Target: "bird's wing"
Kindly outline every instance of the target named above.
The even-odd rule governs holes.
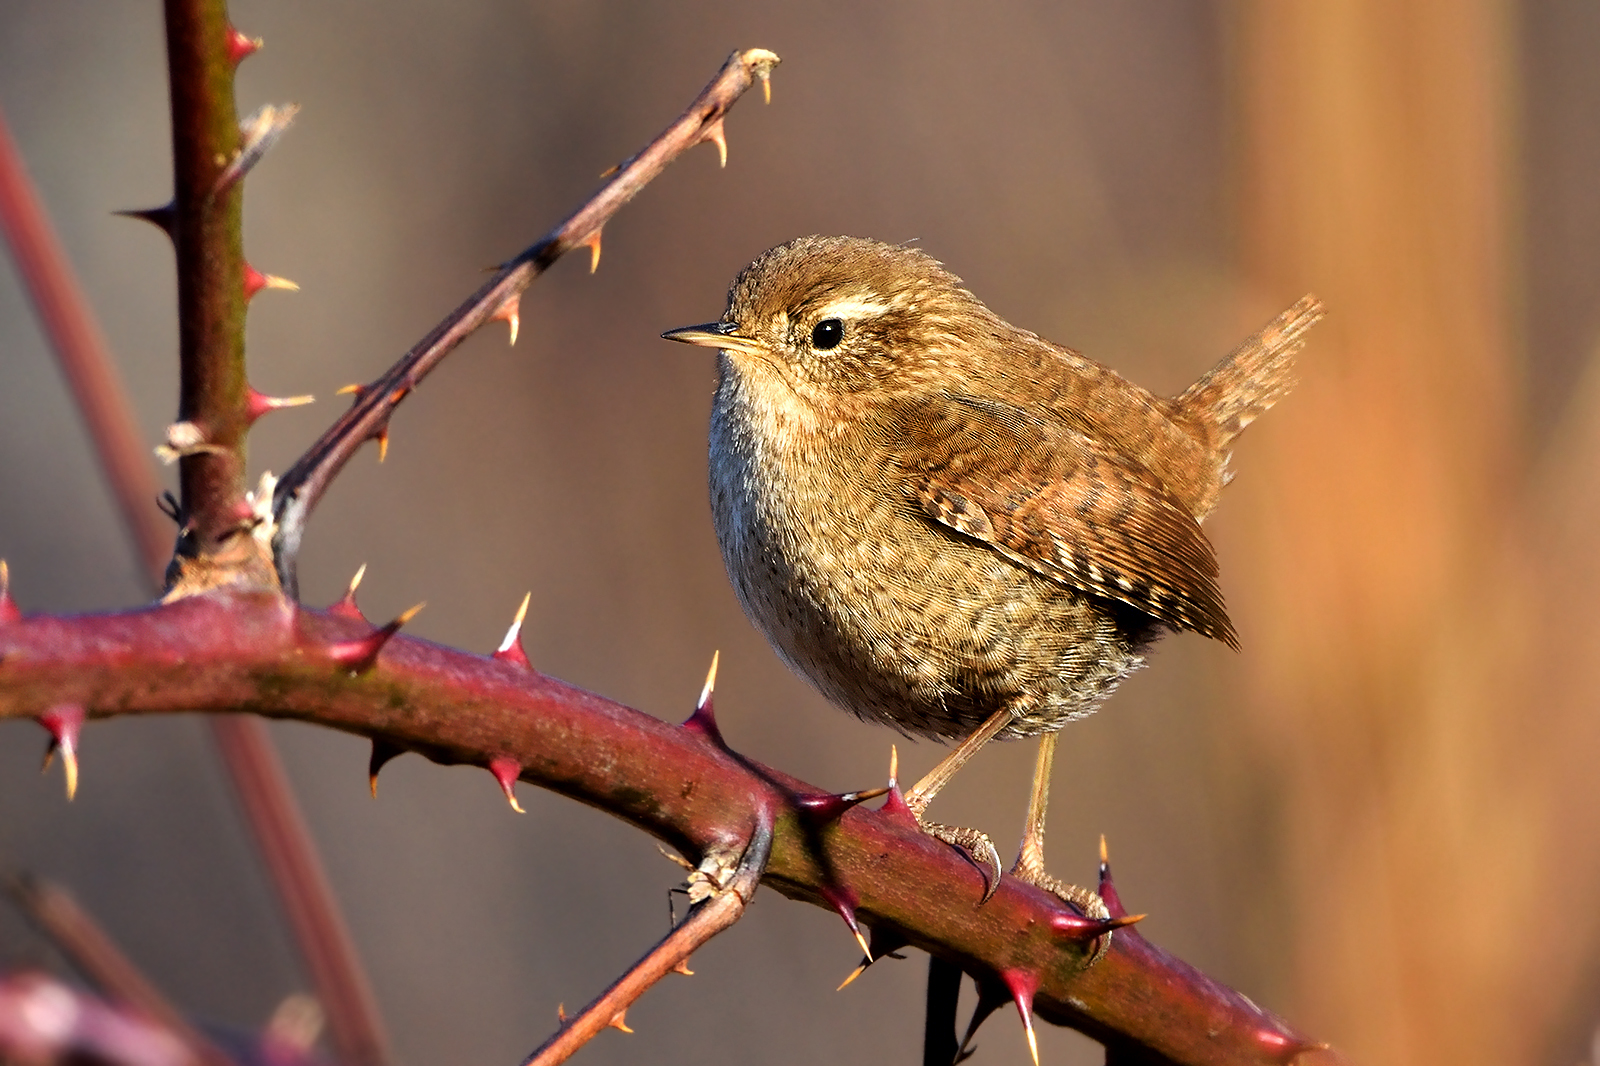
[[[1237,648],[1237,639],[1222,602],[1214,553],[1195,520],[1150,473],[1117,457],[1102,443],[1076,429],[992,400],[948,395],[896,405],[883,427],[898,458],[898,473],[918,508],[932,521],[989,546],[1020,565],[1082,591],[1126,603],[1174,627],[1193,630]]]

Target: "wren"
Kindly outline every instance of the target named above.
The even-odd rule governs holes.
[[[906,797],[918,815],[949,775],[990,737],[1046,736],[1019,874],[1061,892],[1042,870],[1043,809],[1055,731],[1096,709],[1165,630],[1190,630],[1238,647],[1219,587],[1216,558],[1200,527],[1228,479],[1229,445],[1245,426],[1292,387],[1292,356],[1322,307],[1309,296],[1177,397],[1161,398],[1076,353],[1005,322],[922,251],[857,238],[810,236],[763,253],[735,279],[721,321],[667,332],[664,337],[719,349],[719,376],[711,418],[709,478],[715,529],[728,572],[745,611],[788,664],[844,710],[914,735],[969,741]],[[998,871],[991,844],[974,831],[929,826],[935,834],[976,851]]]

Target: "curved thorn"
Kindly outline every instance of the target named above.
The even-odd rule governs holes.
[[[40,715],[35,719],[51,734],[51,740],[45,756],[41,772],[48,769],[57,750],[61,753],[66,785],[66,792],[69,802],[75,797],[79,774],[77,755],[80,734],[86,715],[85,707],[75,704],[58,704]]]
[[[174,202],[170,202],[155,208],[119,210],[112,212],[117,215],[146,222],[158,228],[170,238],[173,237],[176,218],[176,211]]]
[[[371,752],[369,758],[369,786],[372,798],[376,799],[378,792],[378,778],[382,768],[390,761],[404,753],[405,749],[385,739],[374,737],[371,743]]]
[[[385,461],[388,449],[389,439],[389,433],[387,424],[385,424],[376,437],[379,447],[379,460],[380,464]]]
[[[499,784],[513,810],[518,813],[526,813],[516,798],[514,786],[521,773],[521,765],[514,759],[507,756],[495,757],[489,761],[488,768]]]
[[[633,1034],[635,1031],[628,1027],[625,1020],[626,1009],[619,1011],[608,1023],[609,1027],[617,1029],[628,1034]]]
[[[513,293],[489,316],[488,321],[505,321],[509,328],[509,342],[513,347],[518,339],[520,323],[520,293]]]
[[[591,252],[591,259],[590,270],[591,274],[596,272],[601,257],[602,229],[597,229],[577,245],[579,246],[588,246]]]
[[[727,160],[728,152],[724,120],[720,116],[705,128],[703,139],[711,141],[717,146],[719,153],[719,166],[725,168]]]

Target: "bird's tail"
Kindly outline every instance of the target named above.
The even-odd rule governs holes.
[[[1215,435],[1210,444],[1220,452],[1251,422],[1290,390],[1294,384],[1293,357],[1303,344],[1305,332],[1325,314],[1324,307],[1315,296],[1308,294],[1235,350],[1176,399],[1177,406],[1188,418]]]

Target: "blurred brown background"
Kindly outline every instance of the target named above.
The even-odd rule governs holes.
[[[252,379],[264,392],[315,392],[324,403],[267,420],[254,437],[253,466],[281,471],[337,410],[336,387],[374,376],[501,261],[542,233],[685,104],[735,46],[780,53],[771,108],[749,98],[730,117],[728,169],[708,146],[684,158],[608,227],[600,272],[565,261],[528,293],[516,349],[497,327],[472,340],[400,412],[387,464],[364,452],[313,519],[301,576],[308,602],[329,602],[363,561],[369,614],[429,601],[413,631],[470,648],[493,648],[524,589],[534,593],[524,642],[540,669],[668,718],[686,715],[714,647],[723,651],[718,714],[737,749],[836,790],[877,783],[894,736],[839,714],[783,669],[742,617],[720,568],[704,496],[704,441],[712,358],[657,341],[661,329],[716,317],[733,273],[767,245],[809,231],[919,240],[1000,313],[1168,393],[1182,388],[1255,326],[1310,288],[1332,308],[1306,350],[1301,388],[1243,439],[1228,499],[1210,526],[1245,652],[1175,637],[1099,716],[1069,729],[1057,767],[1050,862],[1062,877],[1090,878],[1097,834],[1108,834],[1122,892],[1152,938],[1366,1064],[1588,1062],[1600,1007],[1599,629],[1594,534],[1600,501],[1600,8],[1580,0],[929,5],[391,0],[386,4],[237,2],[234,22],[268,43],[240,72],[239,107],[296,100],[305,111],[247,186],[247,252],[304,289],[258,298],[249,323]],[[674,870],[638,832],[524,786],[525,817],[510,814],[486,774],[400,759],[367,798],[364,743],[307,727],[274,726],[406,1062],[513,1063],[662,933]],[[98,723],[87,731],[78,801],[35,772],[44,736],[32,723],[0,723],[0,868],[32,870],[70,885],[154,979],[197,1016],[252,1028],[304,981],[198,721]],[[155,4],[11,0],[0,6],[0,101],[120,361],[152,444],[176,406],[172,258],[159,234],[109,214],[169,196],[163,36]],[[765,892],[744,922],[697,955],[694,980],[664,983],[583,1054],[583,1062],[916,1062],[920,1054],[923,961],[887,962],[835,995],[858,954],[836,917]],[[138,603],[138,568],[9,262],[0,257],[0,547],[25,610],[72,611]],[[937,804],[940,820],[989,828],[1004,847],[1020,831],[1032,746],[1006,745],[980,756]],[[0,911],[0,963],[59,962],[11,911]],[[981,1035],[981,1062],[1025,1062],[1019,1027],[1002,1014]],[[1089,1041],[1054,1029],[1040,1035],[1049,1062],[1098,1062]],[[899,741],[913,777],[939,750]]]

